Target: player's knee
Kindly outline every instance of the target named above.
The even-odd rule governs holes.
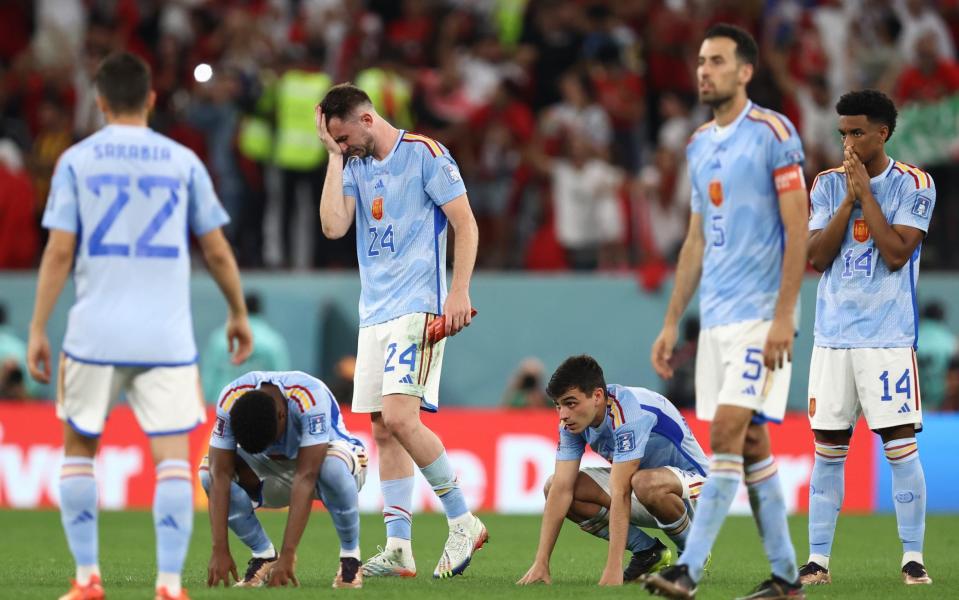
[[[212,481],[209,469],[209,459],[205,456],[202,461],[198,470],[198,474],[202,487],[207,495],[209,495]]]
[[[633,491],[637,499],[643,504],[647,506],[655,503],[656,499],[667,493],[666,487],[657,478],[653,473],[640,470],[635,473],[631,479],[631,483]]]
[[[393,439],[393,435],[382,417],[380,417],[372,422],[372,434],[378,448],[380,448],[391,443]]]
[[[741,428],[738,423],[714,420],[711,425],[710,432],[710,445],[713,453],[734,454],[742,454],[745,439]]]
[[[388,415],[384,414],[383,422],[391,437],[393,437],[399,440],[410,439],[415,435],[420,424],[417,415],[413,418],[401,413],[394,415]]]
[[[544,498],[548,498],[552,483],[553,479],[553,475],[550,475],[547,479],[545,483],[543,488]]]

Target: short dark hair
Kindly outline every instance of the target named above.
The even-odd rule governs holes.
[[[255,454],[263,451],[275,440],[278,424],[277,411],[273,397],[261,390],[252,390],[239,397],[230,411],[231,426],[237,443],[246,451]]]
[[[710,27],[706,32],[704,36],[704,40],[718,37],[723,37],[728,38],[734,41],[736,45],[735,55],[739,61],[745,63],[755,66],[757,65],[759,52],[757,43],[751,34],[747,31],[737,26],[725,23],[719,23]]]
[[[889,132],[886,142],[891,138],[896,125],[898,112],[892,100],[882,92],[875,90],[863,90],[849,92],[841,96],[836,105],[837,113],[842,116],[852,116],[865,115],[870,123],[878,123],[888,126]]]
[[[97,91],[112,111],[119,114],[128,114],[140,112],[145,107],[151,88],[151,75],[150,68],[144,60],[128,52],[122,52],[110,55],[101,62],[95,76],[95,83]]]
[[[567,358],[553,373],[547,387],[547,393],[552,399],[556,400],[571,389],[575,388],[587,394],[598,388],[602,388],[605,395],[606,383],[602,369],[598,363],[593,357],[584,354]]]
[[[320,104],[321,109],[327,119],[327,123],[334,118],[344,120],[353,114],[354,110],[362,104],[373,104],[365,91],[349,82],[334,85],[330,88]]]

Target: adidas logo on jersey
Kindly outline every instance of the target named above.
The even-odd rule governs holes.
[[[755,388],[754,385],[749,385],[749,386],[745,388],[742,392],[742,394],[746,395],[755,396],[757,393]]]
[[[904,403],[897,412],[901,414],[908,413],[910,412],[910,407],[909,409],[908,403]]]
[[[399,383],[407,384],[411,384],[414,383],[411,375],[407,373],[407,375],[399,380]]]

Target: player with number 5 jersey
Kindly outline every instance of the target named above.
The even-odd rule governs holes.
[[[193,525],[193,479],[189,459],[188,433],[205,419],[190,308],[190,233],[196,236],[212,275],[229,303],[226,331],[235,364],[244,361],[253,347],[236,261],[220,228],[229,220],[218,200],[207,171],[193,152],[147,127],[147,116],[155,101],[148,65],[130,53],[109,55],[99,66],[95,81],[98,105],[108,125],[67,150],[57,163],[42,223],[50,232],[40,267],[28,348],[29,371],[38,381],[49,382],[51,357],[45,327],[72,266],[77,300],[70,309],[57,380],[57,414],[64,422],[64,457],[59,488],[62,521],[76,565],[76,581],[62,600],[103,598],[97,551],[97,486],[94,476],[94,458],[109,411],[123,391],[142,429],[150,438],[157,480],[153,507],[157,549],[156,599],[186,599],[180,577]]]
[[[452,465],[440,439],[420,421],[420,410],[434,412],[438,409],[438,393],[445,339],[433,343],[429,325],[442,314],[447,334],[454,335],[470,323],[471,307],[468,290],[478,245],[477,227],[457,165],[445,146],[428,137],[395,128],[378,115],[366,93],[349,83],[332,87],[316,110],[318,133],[330,155],[319,211],[324,235],[333,238],[343,237],[355,221],[361,285],[359,334],[352,411],[370,414],[377,449],[387,535],[387,546],[363,565],[363,576],[416,576],[411,544],[411,516],[415,464],[442,502],[451,529],[433,576],[439,578],[461,574],[470,563],[474,551],[483,545],[488,537],[483,523],[468,510]],[[448,225],[455,229],[455,261],[449,294],[446,285],[446,241]]]
[[[844,94],[837,103],[838,129],[844,145],[844,165],[819,173],[811,188],[809,257],[815,269],[823,273],[818,287],[814,343],[810,367],[808,412],[815,439],[816,456],[810,483],[809,560],[801,569],[802,582],[810,584],[830,583],[829,563],[837,517],[842,504],[845,461],[853,428],[861,412],[869,428],[881,436],[892,474],[894,504],[903,548],[901,576],[906,584],[930,584],[922,554],[924,535],[926,492],[916,437],[923,421],[915,350],[918,334],[917,288],[921,245],[928,229],[936,199],[935,184],[927,172],[889,157],[884,148],[896,126],[897,111],[892,101],[879,91],[867,90]]]
[[[796,130],[785,116],[754,104],[745,93],[758,59],[758,47],[749,33],[735,26],[716,24],[707,31],[698,56],[699,99],[712,108],[714,120],[697,129],[686,148],[692,192],[690,226],[678,260],[675,283],[662,330],[652,348],[652,366],[662,377],[672,377],[671,354],[676,341],[678,322],[699,283],[701,324],[695,376],[697,418],[711,421],[712,462],[686,548],[677,565],[647,578],[648,590],[672,598],[693,598],[711,549],[742,480],[746,485],[772,573],[747,598],[803,597],[786,519],[786,506],[766,423],[783,419],[791,373],[792,345],[796,329],[795,309],[805,263],[808,206],[802,169],[804,154]]]

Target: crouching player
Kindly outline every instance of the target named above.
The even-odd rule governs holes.
[[[329,511],[340,541],[340,566],[333,583],[334,588],[362,588],[360,568],[358,493],[366,476],[366,452],[359,439],[352,438],[342,422],[334,397],[322,382],[300,371],[284,372],[250,372],[232,382],[221,392],[217,407],[217,419],[211,435],[209,453],[200,467],[200,480],[208,496],[213,545],[208,571],[208,585],[228,584],[231,573],[238,587],[298,584],[294,571],[296,549],[306,526],[314,498],[320,499]],[[282,545],[278,554],[254,512],[259,507],[275,508],[290,507]],[[228,546],[227,527],[253,551],[244,577],[240,580]]]
[[[550,582],[549,561],[564,518],[570,519],[586,532],[609,541],[608,559],[599,585],[617,585],[662,568],[671,562],[671,552],[659,539],[650,537],[639,527],[660,528],[675,544],[680,553],[684,550],[694,502],[707,475],[708,461],[685,421],[673,405],[662,396],[644,388],[606,384],[601,366],[589,355],[569,357],[551,377],[547,391],[559,409],[560,427],[555,472],[546,485],[546,502],[537,552],[533,565],[518,583]],[[579,468],[586,444],[612,464],[611,468]],[[634,554],[624,573],[622,566],[623,553],[627,548]]]

